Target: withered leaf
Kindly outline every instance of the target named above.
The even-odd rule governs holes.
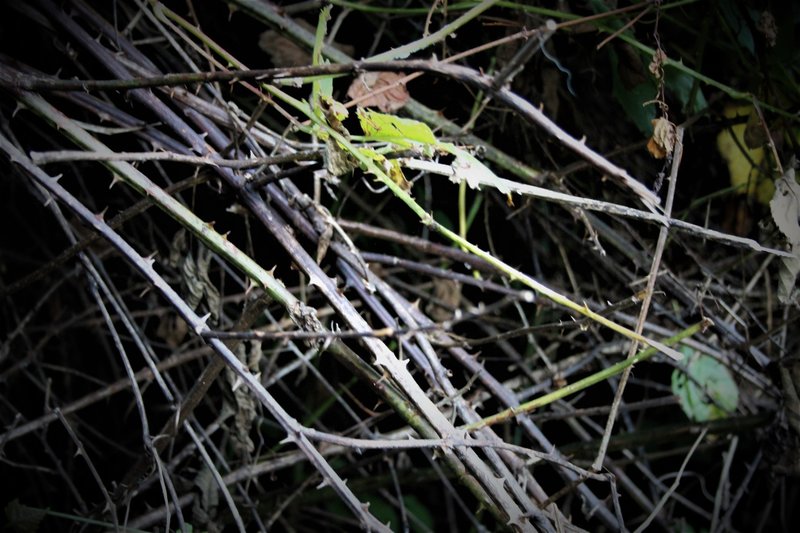
[[[648,68],[651,73],[656,79],[660,79],[663,74],[663,65],[667,57],[663,49],[658,48],[654,53]]]
[[[793,158],[784,176],[776,180],[774,197],[770,202],[771,214],[776,225],[786,238],[790,246],[793,257],[782,258],[778,274],[778,288],[777,295],[780,302],[787,305],[793,302],[797,297],[796,281],[800,270],[800,184],[796,182]]]
[[[675,125],[665,118],[661,117],[651,121],[654,129],[653,134],[647,145],[647,149],[654,158],[658,159],[662,159],[673,152],[676,138],[676,129]]]
[[[400,109],[406,104],[410,97],[407,89],[404,84],[398,82],[403,78],[403,74],[391,72],[368,72],[360,75],[352,82],[346,95],[353,100],[359,100],[359,105],[363,107],[377,107],[381,112],[391,113]]]

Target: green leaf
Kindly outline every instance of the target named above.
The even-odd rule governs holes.
[[[321,64],[322,58],[322,49],[324,45],[324,38],[327,33],[327,21],[331,18],[330,13],[333,5],[329,5],[322,8],[319,15],[315,35],[315,39],[312,56],[312,64],[317,65]]]
[[[703,110],[709,106],[699,86],[692,92],[693,87],[696,83],[695,79],[691,76],[683,71],[679,71],[673,68],[665,69],[665,79],[667,88],[672,91],[681,103],[681,109],[685,112],[690,114]]]
[[[333,89],[333,76],[329,76],[325,77],[320,77],[317,81],[319,89],[319,95],[321,99],[327,98],[332,99]],[[325,60],[324,59],[323,64],[329,64],[329,61]]]
[[[656,111],[654,105],[646,105],[646,102],[652,101],[656,94],[656,88],[653,82],[649,80],[627,88],[620,75],[619,57],[615,51],[610,50],[610,56],[612,67],[612,92],[616,100],[622,107],[626,115],[644,135],[650,136],[652,129],[651,121],[655,119]]]
[[[403,498],[408,514],[417,518],[422,524],[422,526],[428,530],[433,530],[434,526],[433,516],[429,508],[420,501],[416,496],[410,495],[405,495]],[[412,530],[416,531],[421,529],[414,527],[415,522],[411,520]]]
[[[318,19],[312,56],[312,64],[316,66],[325,63],[322,58],[321,54],[324,43],[324,37],[327,32],[327,22],[330,18],[330,13],[332,6],[328,5],[321,10]],[[320,101],[322,97],[330,97],[332,94],[332,78],[315,78],[312,82],[312,96],[311,100],[314,111],[317,116],[322,117],[322,112],[320,108]]]
[[[686,357],[687,364],[685,369],[675,369],[672,374],[672,392],[679,397],[681,407],[689,418],[697,422],[703,422],[727,417],[735,411],[738,405],[739,395],[738,388],[728,369],[714,358],[695,351],[685,346],[681,350]]]
[[[755,56],[755,40],[748,24],[737,6],[738,3],[731,0],[725,0],[718,3],[718,7],[725,22],[736,39],[739,45],[748,51],[751,55]],[[750,22],[755,22],[752,17]]]
[[[419,121],[359,108],[357,114],[364,134],[372,140],[391,142],[403,147],[409,147],[416,143],[429,145],[437,143],[437,139],[427,124]]]

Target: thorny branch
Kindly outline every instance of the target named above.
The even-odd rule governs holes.
[[[45,253],[10,254],[0,286],[8,329],[0,346],[0,385],[9,389],[0,408],[2,467],[36,485],[41,474],[66,494],[55,507],[79,511],[70,519],[113,527],[218,528],[333,527],[388,531],[380,501],[406,526],[434,529],[415,508],[442,505],[458,527],[553,531],[657,525],[667,528],[684,515],[728,524],[744,494],[723,502],[737,441],[764,430],[780,398],[766,367],[797,345],[785,330],[797,315],[774,313],[768,267],[773,256],[791,256],[768,237],[761,242],[706,227],[706,220],[673,218],[673,195],[684,146],[680,129],[665,210],[626,157],[610,158],[591,148],[594,131],[576,139],[515,84],[527,65],[563,51],[558,42],[570,29],[636,11],[609,36],[607,49],[646,22],[649,2],[556,24],[539,17],[526,29],[448,55],[444,38],[494,5],[485,1],[444,20],[438,32],[356,62],[326,44],[322,50],[334,63],[249,70],[209,35],[218,28],[194,5],[185,19],[155,2],[115,2],[115,11],[101,14],[79,0],[68,0],[69,15],[48,0],[39,0],[14,15],[44,24],[68,64],[63,78],[0,55],[0,151],[9,162],[9,188],[45,204],[72,241],[67,248],[42,231],[32,237]],[[498,140],[503,127],[483,101],[510,111],[532,139],[548,141],[537,157],[555,171],[534,171],[521,153],[505,152],[413,100],[403,109],[464,144],[480,147],[499,170],[504,187],[527,198],[523,217],[486,183],[472,195],[469,236],[493,251],[481,257],[431,239],[428,228],[446,228],[453,187],[433,174],[457,177],[447,159],[433,160],[391,145],[385,156],[418,173],[413,190],[431,227],[423,229],[389,193],[377,197],[356,179],[332,175],[330,159],[338,145],[264,90],[279,85],[299,99],[309,97],[302,79],[326,75],[337,84],[364,72],[409,72],[400,84],[433,75],[438,88],[468,87],[483,113],[475,131]],[[704,428],[686,423],[643,430],[653,420],[683,416],[667,386],[672,368],[651,349],[643,351],[559,309],[498,270],[499,258],[571,295],[593,316],[720,360],[744,387],[739,409]],[[733,436],[714,502],[697,499],[687,472],[696,455],[711,457]],[[235,0],[248,14],[313,47],[315,35],[267,1]],[[574,155],[588,163],[587,179],[570,190],[601,191],[608,197],[574,194],[546,177],[575,166]],[[458,63],[506,45],[517,46],[496,72]],[[443,59],[394,60],[399,54],[436,45],[446,52]],[[392,19],[416,31],[447,14],[435,7],[418,18]],[[593,250],[574,229],[570,215],[581,220],[597,246]],[[332,491],[350,509],[347,517],[325,505]],[[336,28],[365,6],[345,3]],[[51,506],[25,489],[21,505]],[[100,167],[113,173],[110,190],[98,185]],[[760,453],[747,468],[748,483],[765,459]],[[599,174],[617,181],[619,188],[597,187]],[[631,197],[645,204],[647,211],[623,205]],[[75,449],[85,462],[63,461]],[[773,157],[781,157],[776,140],[769,136]],[[120,213],[105,222],[105,205]],[[781,377],[791,386],[789,362]],[[176,237],[188,229],[188,246]]]

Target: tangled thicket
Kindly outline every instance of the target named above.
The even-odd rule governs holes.
[[[429,530],[782,529],[797,516],[800,420],[796,264],[800,241],[791,242],[799,205],[783,199],[798,193],[790,160],[797,147],[797,7],[763,8],[747,2],[646,2],[613,10],[601,2],[560,2],[561,11],[504,2],[334,2],[330,22],[319,21],[320,2],[277,6],[266,0],[186,2],[39,0],[29,3],[4,2],[0,27],[0,197],[3,201],[0,267],[0,476],[5,525],[19,531],[81,529],[244,530]],[[419,123],[372,115],[344,111],[351,100]],[[711,24],[727,31],[709,38]]]

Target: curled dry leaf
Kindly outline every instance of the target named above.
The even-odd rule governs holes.
[[[654,129],[653,134],[647,145],[647,149],[654,158],[658,159],[662,159],[673,152],[676,138],[676,129],[675,125],[665,118],[661,117],[651,121]]]
[[[655,52],[649,65],[648,68],[651,73],[656,79],[660,79],[663,75],[663,65],[667,57],[663,49],[659,48]]]
[[[775,182],[775,194],[770,202],[771,214],[776,225],[780,231],[786,238],[790,247],[793,257],[783,258],[778,275],[778,289],[777,294],[780,302],[787,305],[793,302],[798,297],[798,292],[795,287],[798,274],[800,274],[800,185],[796,182],[793,159],[786,173]]]
[[[366,107],[377,107],[380,111],[388,113],[394,112],[402,108],[409,101],[410,96],[404,84],[399,82],[405,75],[392,72],[368,72],[360,75],[353,81],[347,92],[347,96],[354,100],[358,100],[359,105]]]

